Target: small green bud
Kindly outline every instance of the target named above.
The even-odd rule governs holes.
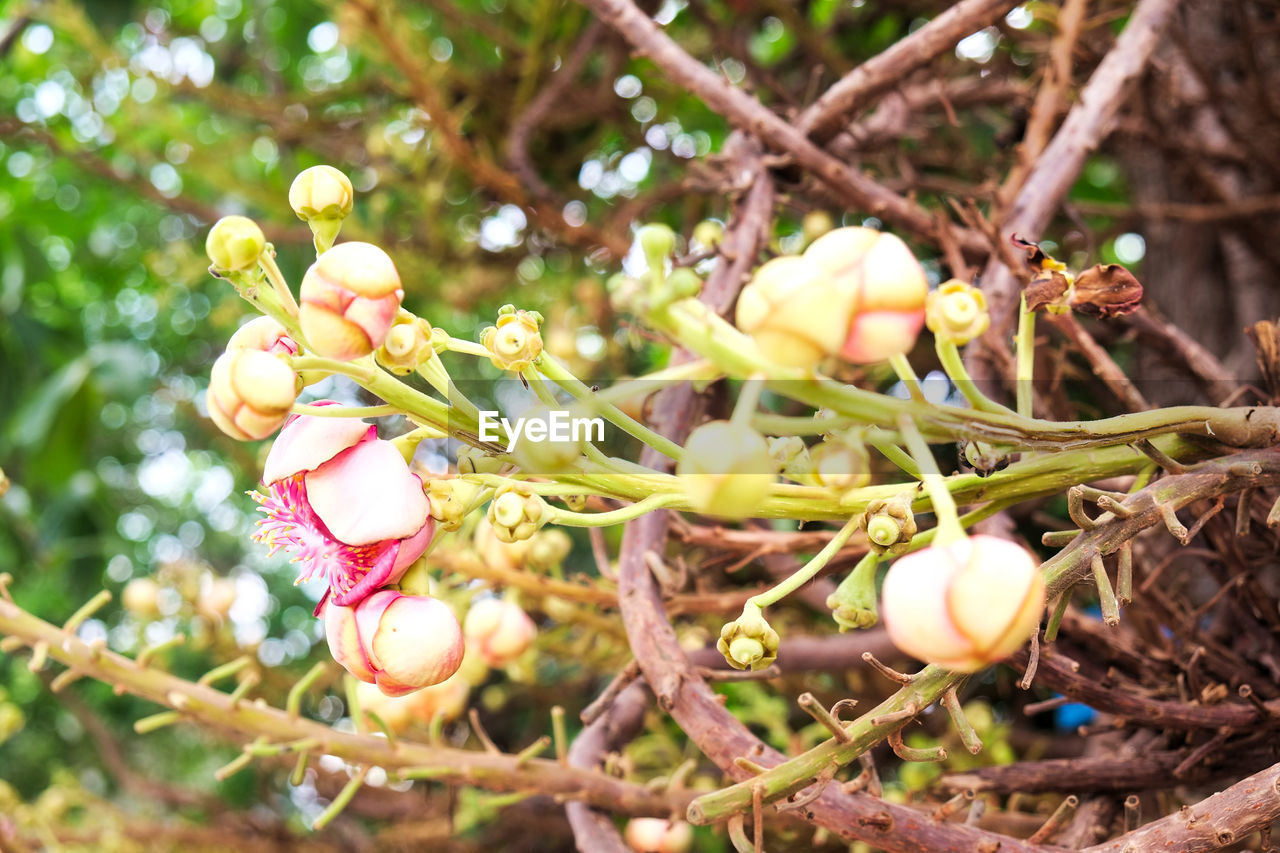
[[[670,275],[667,280],[667,287],[672,300],[696,297],[701,291],[703,282],[692,269],[685,267],[677,267]]]
[[[780,640],[779,636],[764,618],[759,606],[747,603],[738,619],[723,626],[716,647],[723,654],[730,665],[737,669],[762,669],[776,661]]]
[[[266,246],[265,237],[260,227],[248,217],[232,215],[218,220],[211,229],[206,240],[206,252],[214,267],[221,271],[238,271],[248,269],[256,265]]]
[[[676,236],[673,230],[666,225],[658,224],[649,224],[640,228],[637,233],[637,239],[651,269],[662,268],[664,260],[673,253],[676,245]]]
[[[861,526],[867,535],[869,547],[877,553],[895,555],[905,552],[909,547],[918,529],[911,508],[911,495],[907,494],[889,500],[881,499],[872,501],[867,507],[861,521]]]
[[[693,241],[703,248],[708,250],[716,248],[722,240],[725,232],[724,225],[717,220],[709,219],[699,222],[694,228],[692,234]]]
[[[827,598],[826,605],[833,610],[833,618],[842,632],[869,628],[878,623],[877,599],[875,579],[878,555],[873,551],[866,556],[840,584],[834,593]]]
[[[505,486],[499,489],[489,508],[488,518],[497,539],[506,543],[528,540],[550,519],[550,512],[544,501],[540,496],[520,491],[515,486]]]

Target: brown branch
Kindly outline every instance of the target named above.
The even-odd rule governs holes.
[[[641,684],[633,682],[619,693],[608,710],[583,729],[575,739],[568,753],[569,766],[593,770],[609,751],[616,750],[637,734],[643,725],[647,692]],[[565,811],[572,828],[579,850],[589,853],[625,853],[629,850],[607,813],[593,809],[584,803],[572,802],[565,805]]]
[[[1124,372],[1115,362],[1110,355],[1079,323],[1072,314],[1059,315],[1047,315],[1051,323],[1066,336],[1089,363],[1093,372],[1124,405],[1127,411],[1134,412],[1149,410],[1151,406]]]
[[[549,759],[521,759],[512,755],[471,751],[340,731],[311,720],[294,717],[265,703],[234,701],[229,694],[150,668],[139,666],[135,661],[87,643],[30,614],[11,602],[0,598],[0,633],[17,638],[28,646],[45,645],[49,657],[85,675],[180,712],[184,718],[243,742],[261,738],[272,744],[315,740],[318,751],[339,756],[352,764],[381,766],[389,770],[426,769],[431,779],[499,791],[528,791],[575,799],[623,813],[664,816],[686,804],[692,798],[684,793],[665,795],[602,774],[563,766]]]
[[[1252,833],[1269,826],[1280,817],[1280,763],[1246,778],[1226,789],[1210,796],[1193,807],[1186,808],[1105,843],[1087,848],[1085,853],[1119,853],[1126,850],[1176,850],[1180,853],[1199,853],[1217,849],[1242,840]]]
[[[901,84],[906,75],[953,48],[958,41],[998,20],[1017,4],[1016,0],[963,0],[940,14],[930,22],[863,63],[840,79],[800,114],[796,121],[797,128],[818,144],[826,143],[841,130],[855,111],[865,106],[876,96]]]
[[[1002,230],[1006,234],[1016,233],[1028,239],[1038,238],[1082,168],[1087,157],[1107,134],[1131,83],[1143,73],[1178,5],[1179,0],[1141,0],[1115,44],[1095,70],[1076,104],[1041,155],[1004,220]],[[993,340],[1004,336],[1018,305],[1018,285],[1013,273],[996,257],[988,265],[982,280],[993,320],[988,335]]]
[[[790,154],[798,165],[813,173],[842,193],[847,203],[930,240],[936,240],[936,223],[932,214],[917,203],[892,192],[860,172],[847,166],[810,141],[799,128],[771,111],[755,99],[689,55],[629,0],[580,0],[633,46],[638,53],[649,58],[675,82],[703,100],[709,108],[725,117],[731,124],[774,150]],[[986,255],[985,243],[974,235],[963,231],[963,247],[976,255]]]

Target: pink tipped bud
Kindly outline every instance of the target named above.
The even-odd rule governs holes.
[[[882,616],[891,639],[900,650],[922,660],[959,672],[974,672],[1013,653],[1027,641],[1036,629],[1045,601],[1045,585],[1033,557],[1019,545],[993,536],[977,535],[946,545],[927,548],[897,559],[886,576],[882,590]]]
[[[534,622],[517,604],[501,599],[491,598],[474,603],[464,619],[464,634],[468,647],[480,655],[482,659],[492,667],[502,667],[518,658],[528,649],[538,633]]]
[[[327,603],[324,610],[326,636],[333,658],[361,681],[375,684],[387,696],[399,696],[442,682],[458,670],[462,660],[464,647],[461,628],[449,608],[436,598],[407,595],[384,588],[368,596],[353,608]]]
[[[297,397],[297,376],[290,366],[278,356],[252,349],[227,351],[214,362],[207,394],[209,416],[222,431],[231,437],[243,441],[263,439],[272,434],[284,424]]]
[[[316,354],[341,360],[349,360],[367,355],[382,345],[398,313],[404,294],[398,273],[391,259],[382,249],[369,243],[351,242],[340,244],[325,252],[308,270],[301,285],[301,302],[299,322],[308,345]]]
[[[296,355],[299,349],[298,345],[288,334],[284,327],[275,319],[265,316],[259,316],[239,328],[230,338],[226,347],[227,351],[240,350],[255,350],[276,355]]]
[[[675,821],[659,818],[642,818],[632,818],[628,823],[625,832],[626,843],[637,853],[686,853],[692,847],[693,834],[690,825],[682,821]]]

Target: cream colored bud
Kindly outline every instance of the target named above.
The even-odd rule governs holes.
[[[281,357],[260,351],[245,349],[226,352],[214,362],[206,398],[210,418],[227,435],[241,441],[264,439],[283,426],[298,395],[297,374]]]
[[[136,616],[149,619],[156,618],[161,615],[159,605],[160,585],[150,577],[140,577],[129,580],[122,591],[121,602],[125,609]]]
[[[342,219],[350,214],[353,206],[354,192],[349,178],[336,168],[325,164],[306,169],[298,174],[292,183],[288,194],[290,206],[301,220],[310,220],[319,218],[332,219]]]
[[[491,363],[499,369],[518,372],[526,368],[542,354],[543,344],[540,332],[541,314],[519,310],[500,314],[495,325],[484,329],[481,334],[481,344],[488,350]]]
[[[369,354],[382,345],[397,315],[404,295],[399,275],[392,260],[382,249],[369,243],[351,242],[338,244],[322,254],[306,273],[301,284],[299,322],[307,344],[318,355],[347,361]]]
[[[763,435],[747,426],[725,421],[714,421],[702,425],[691,433],[676,469],[691,506],[696,512],[727,518],[743,518],[751,515],[768,496],[776,480],[776,468]]]
[[[978,288],[953,278],[929,294],[926,310],[926,321],[929,329],[940,340],[962,346],[985,332],[990,323],[985,295]]]
[[[890,637],[899,649],[922,660],[959,672],[973,672],[1012,654],[1028,640],[1037,627],[1045,602],[1045,585],[1034,558],[1020,545],[995,537],[980,534],[947,545],[930,547],[899,558],[892,566],[883,583],[881,612]]]
[[[781,256],[761,266],[739,296],[736,311],[736,323],[741,330],[751,336],[766,356],[780,365],[796,367],[814,367],[826,356],[839,351],[845,340],[853,307],[852,296],[838,290],[831,279],[820,266],[801,256]]]
[[[468,650],[476,653],[490,666],[497,668],[505,666],[519,657],[530,647],[536,637],[537,629],[531,618],[515,603],[503,599],[489,598],[474,602],[464,619],[463,631]]]
[[[381,347],[376,350],[375,356],[379,363],[396,375],[405,375],[414,371],[433,354],[432,337],[432,328],[427,321],[401,309],[391,326]]]
[[[625,830],[625,840],[632,850],[638,853],[686,853],[691,849],[693,834],[691,826],[683,821],[675,821],[659,818],[646,818],[642,817],[629,820]]]

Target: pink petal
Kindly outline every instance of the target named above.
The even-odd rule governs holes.
[[[264,466],[263,483],[271,484],[297,473],[313,470],[343,451],[362,441],[371,440],[376,437],[376,427],[359,419],[311,416],[293,416],[286,424],[273,444]],[[340,405],[334,401],[325,400],[313,404],[318,406]]]
[[[329,602],[324,608],[323,616],[324,620],[326,639],[333,658],[353,675],[362,681],[373,683],[376,676],[371,662],[364,649],[356,616],[352,608],[339,606]]]
[[[376,654],[372,640],[376,635],[384,615],[391,605],[404,596],[396,590],[382,589],[368,596],[355,607],[355,621],[359,628],[363,649],[368,658],[372,669],[380,673],[384,667]]]
[[[411,472],[399,450],[386,440],[360,442],[304,476],[310,505],[335,537],[350,545],[364,545],[386,540],[398,540],[416,536],[426,523],[429,513],[429,504],[419,478]]]
[[[426,522],[418,532],[407,539],[401,540],[399,551],[392,569],[392,577],[385,584],[397,583],[411,564],[424,554],[432,542],[436,529],[436,525],[434,520],[428,515]]]

